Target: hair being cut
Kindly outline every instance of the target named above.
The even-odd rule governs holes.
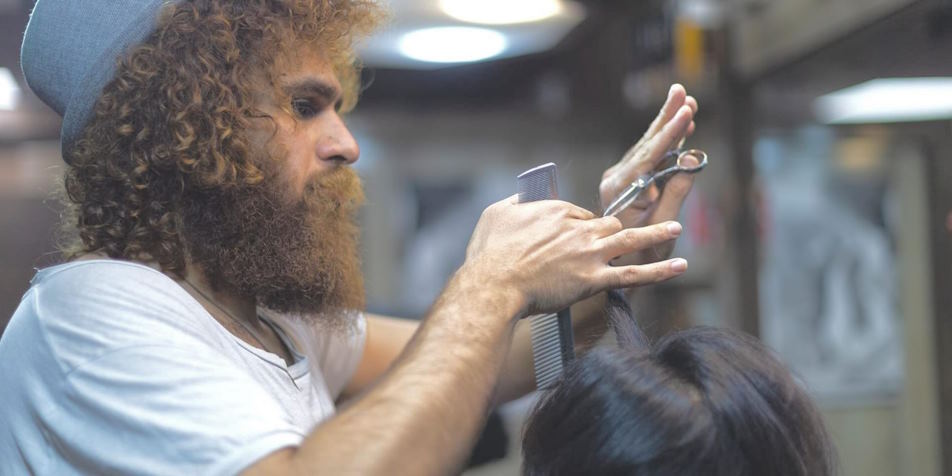
[[[252,154],[245,133],[252,118],[262,116],[254,107],[253,96],[258,87],[271,87],[274,61],[298,48],[313,48],[329,59],[344,89],[344,109],[349,109],[356,101],[360,70],[351,47],[355,39],[369,33],[384,16],[374,0],[183,0],[164,7],[155,31],[120,60],[114,79],[106,86],[83,133],[65,154],[68,167],[64,184],[70,212],[67,226],[74,226],[79,240],[66,246],[67,256],[95,252],[121,259],[154,260],[163,270],[183,276],[186,258],[181,218],[192,204],[188,191],[221,190],[262,182],[264,175]]]
[[[653,475],[757,476],[764,475],[819,476],[835,474],[835,455],[818,410],[787,369],[758,340],[738,332],[708,327],[697,327],[677,332],[652,345],[639,329],[623,297],[612,292],[609,299],[608,317],[618,336],[619,348],[594,350],[569,366],[562,379],[546,391],[531,416],[523,440],[525,475]]]

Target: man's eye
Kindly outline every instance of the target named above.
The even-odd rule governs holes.
[[[309,100],[303,99],[297,99],[292,101],[292,107],[295,114],[301,118],[307,119],[312,117],[317,114],[317,109]]]

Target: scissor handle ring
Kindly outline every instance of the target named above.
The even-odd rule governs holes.
[[[694,173],[699,171],[708,165],[708,154],[702,150],[698,149],[687,149],[679,152],[677,158],[676,165],[680,170],[681,172]],[[681,160],[688,156],[693,156],[698,160],[699,164],[691,167],[681,165]]]

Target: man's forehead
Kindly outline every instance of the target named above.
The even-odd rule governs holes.
[[[288,92],[305,92],[335,97],[340,95],[342,87],[332,64],[320,55],[314,54],[306,54],[286,59],[278,65],[277,86]]]

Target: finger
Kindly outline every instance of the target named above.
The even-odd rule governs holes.
[[[687,96],[684,102],[685,104],[686,105],[690,107],[695,115],[696,115],[699,109],[699,105],[696,99],[692,96]]]
[[[590,220],[589,222],[594,234],[600,238],[602,238],[613,235],[623,230],[624,226],[619,218],[612,216],[600,217]]]
[[[695,132],[696,126],[694,121],[692,120],[687,129],[685,133],[678,142],[677,147],[678,149],[683,148],[685,141]],[[698,101],[692,96],[688,96],[685,101],[685,105],[691,108],[693,117],[696,117],[699,109]]]
[[[657,115],[641,138],[630,148],[625,153],[620,161],[616,165],[609,169],[609,172],[625,163],[635,159],[638,151],[641,149],[644,143],[650,140],[663,128],[665,124],[671,120],[682,106],[686,104],[688,97],[685,89],[682,85],[675,83],[669,88],[669,92],[665,102],[662,106]],[[697,102],[692,96],[692,110],[696,110]]]
[[[582,220],[590,220],[598,218],[598,215],[589,210],[579,207],[573,205],[572,212],[570,217],[575,218]]]
[[[687,261],[681,258],[674,259],[643,265],[633,265],[613,267],[608,267],[605,271],[605,280],[609,288],[622,288],[639,286],[662,282],[683,274],[687,269],[688,265]]]
[[[606,173],[610,180],[603,182],[602,196],[614,196],[627,184],[633,182],[636,178],[649,172],[657,167],[658,163],[672,147],[678,147],[678,142],[684,135],[693,119],[693,113],[689,107],[682,105],[676,112],[673,118],[665,124],[660,133],[654,136],[649,144],[642,146],[651,156],[637,160],[632,160],[628,157],[609,170],[610,174]]]
[[[652,221],[660,221],[677,219],[684,202],[693,187],[694,179],[694,175],[683,173],[674,176],[668,181],[652,215]],[[694,158],[689,156],[682,160],[683,165],[690,167],[694,166],[698,163]]]
[[[665,124],[671,120],[682,106],[685,105],[687,94],[685,88],[681,85],[676,83],[671,86],[667,99],[654,120],[649,127],[645,135],[648,141],[661,130]]]
[[[571,219],[584,220],[590,220],[596,217],[594,213],[584,208],[578,206],[569,202],[556,199],[547,199],[521,203],[518,202],[518,196],[516,196],[516,201],[510,203],[528,210],[530,214],[534,214],[540,216],[559,216]]]
[[[608,182],[603,184],[609,192],[610,196],[618,192],[625,183],[630,183],[634,177],[648,172],[655,164],[663,153],[648,149],[649,153],[655,155],[654,159],[650,161],[644,160],[644,153],[638,154],[645,150],[645,144],[659,134],[677,115],[685,105],[693,112],[697,107],[697,100],[691,97],[691,104],[686,104],[688,96],[683,86],[679,84],[673,84],[669,90],[668,96],[660,111],[640,140],[625,152],[620,161],[605,171],[603,179],[611,178]],[[637,165],[637,169],[623,170],[633,163]],[[669,146],[674,140],[664,146]]]
[[[591,211],[568,202],[557,200],[550,201],[558,208],[564,211],[566,217],[581,220],[592,220],[597,216]]]
[[[682,137],[684,137],[693,119],[693,113],[688,106],[682,106],[677,112],[673,119],[667,123],[657,135],[652,139],[652,143],[647,146],[652,152],[652,156],[648,162],[647,170],[651,170],[655,168],[660,160],[665,156],[666,152],[672,148],[677,146]],[[647,171],[639,171],[644,174]]]
[[[628,228],[599,240],[598,245],[605,254],[606,259],[610,259],[661,244],[677,238],[682,233],[682,227],[680,223],[672,221],[639,228]]]
[[[676,113],[680,107],[684,105],[687,97],[686,91],[682,85],[676,83],[669,88],[669,92],[665,102],[662,106],[657,115],[641,138],[624,154],[618,165],[633,160],[645,142],[651,140]]]
[[[690,136],[692,136],[695,130],[696,126],[694,121],[692,121],[685,132],[684,136],[681,137],[674,149],[683,149],[686,141]]]

